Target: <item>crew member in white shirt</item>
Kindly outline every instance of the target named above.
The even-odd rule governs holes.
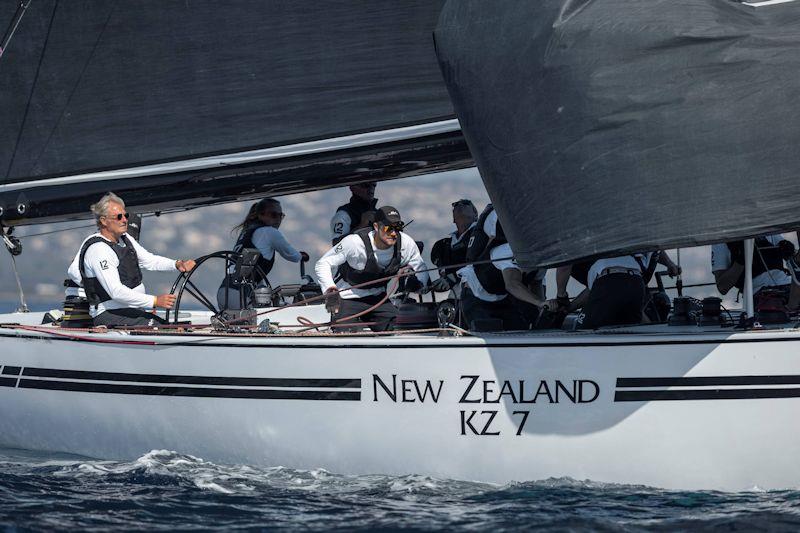
[[[174,305],[175,296],[170,294],[152,295],[146,293],[142,280],[141,268],[157,271],[188,271],[194,268],[195,260],[175,260],[155,255],[147,251],[132,237],[126,234],[128,227],[128,214],[125,210],[124,201],[113,193],[108,193],[91,207],[99,231],[84,240],[68,270],[69,279],[84,288],[90,304],[90,312],[95,325],[118,326],[151,325],[164,322],[161,318],[144,310],[156,307],[170,309]]]
[[[217,297],[219,309],[240,309],[243,299],[246,307],[250,304],[252,288],[260,283],[269,284],[267,278],[274,265],[276,253],[288,261],[295,263],[309,261],[309,255],[303,251],[297,251],[287,240],[279,229],[285,215],[278,200],[271,198],[265,198],[253,204],[242,223],[234,227],[233,231],[240,231],[232,251],[239,253],[244,249],[257,249],[261,255],[257,263],[258,268],[243,289],[242,280],[233,279],[233,266],[228,273],[218,289]],[[244,293],[242,298],[240,292]]]
[[[457,271],[464,285],[461,294],[461,308],[466,326],[471,329],[484,331],[493,330],[527,330],[534,326],[542,307],[546,305],[543,281],[547,270],[542,269],[526,272],[519,267],[513,257],[513,252],[508,242],[490,248],[489,256],[492,263],[481,263],[467,266]]]
[[[572,265],[559,267],[556,274],[557,290],[557,299],[550,302],[553,307],[566,307],[569,311],[583,309],[578,321],[578,327],[585,329],[595,329],[603,326],[637,324],[642,323],[646,292],[643,273],[651,258],[651,253],[638,253],[629,255],[600,259],[593,262],[589,268],[587,278],[587,287],[570,303],[565,306],[563,302],[569,301],[567,290],[567,284],[572,271]],[[663,250],[656,261],[664,265],[671,276],[680,273],[680,269]]]
[[[755,237],[752,264],[753,291],[756,298],[763,289],[770,289],[780,292],[784,301],[790,309],[796,309],[800,303],[800,286],[792,283],[792,279],[784,268],[785,255],[782,249],[781,242],[786,240],[779,234]],[[717,288],[722,295],[726,294],[734,287],[742,291],[744,287],[744,241],[735,241],[728,243],[716,244],[712,246],[711,254],[712,271],[714,275]],[[790,250],[789,257],[794,248],[790,242],[786,242]]]
[[[329,308],[333,307],[332,322],[344,319],[377,305],[386,295],[386,281],[360,288],[351,287],[403,272],[417,272],[406,278],[406,289],[410,291],[421,290],[428,285],[429,279],[426,268],[414,239],[401,231],[404,225],[398,210],[390,206],[385,206],[376,211],[376,219],[371,228],[365,228],[345,237],[319,259],[314,269],[322,290],[329,295]],[[338,329],[354,329],[355,321],[373,323],[369,327],[374,331],[385,331],[391,329],[398,312],[397,308],[388,300],[368,313],[355,319],[340,323]]]

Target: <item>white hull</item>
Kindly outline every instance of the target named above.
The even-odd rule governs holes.
[[[326,469],[342,473],[423,474],[500,483],[566,476],[579,479],[691,489],[795,488],[800,484],[800,431],[800,330],[735,333],[729,331],[678,333],[626,333],[452,337],[417,336],[369,337],[238,337],[161,335],[85,334],[91,340],[76,340],[5,327],[0,328],[2,376],[0,385],[0,446],[75,453],[99,458],[132,459],[154,449],[169,449],[214,461]],[[505,381],[513,391],[494,404]],[[648,382],[624,381],[631,378],[655,378]],[[248,383],[231,378],[260,378]]]

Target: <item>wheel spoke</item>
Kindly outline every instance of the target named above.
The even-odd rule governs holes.
[[[184,285],[185,290],[202,304],[209,310],[215,314],[219,314],[219,312],[216,308],[202,293],[192,282],[187,279],[185,286]]]

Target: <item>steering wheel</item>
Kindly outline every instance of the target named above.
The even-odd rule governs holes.
[[[228,250],[214,252],[196,259],[196,266],[190,271],[180,273],[173,284],[170,293],[176,295],[174,309],[166,311],[166,321],[170,323],[171,313],[174,313],[173,323],[179,323],[180,307],[183,301],[184,294],[190,295],[198,302],[215,316],[220,315],[224,309],[218,309],[214,302],[216,301],[216,293],[212,301],[192,280],[202,265],[208,266],[211,262],[217,264],[221,261],[224,262],[222,276],[228,275],[229,267],[235,265],[241,254],[237,252]],[[267,279],[261,267],[255,266],[253,276],[258,275],[262,279]]]

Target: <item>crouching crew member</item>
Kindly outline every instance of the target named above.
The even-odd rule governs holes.
[[[529,330],[536,322],[541,309],[545,304],[543,281],[546,270],[540,270],[525,272],[515,263],[510,245],[505,243],[493,248],[490,253],[491,263],[483,263],[467,266],[459,270],[463,285],[460,301],[464,322],[469,329],[480,330]]]
[[[768,289],[774,290],[781,294],[783,301],[791,309],[797,308],[800,303],[800,286],[793,284],[790,276],[784,269],[784,257],[792,255],[794,246],[783,238],[780,234],[765,236],[760,236],[754,239],[754,249],[752,263],[753,290],[757,304],[759,292]],[[724,295],[735,286],[741,292],[744,288],[744,268],[745,258],[743,241],[712,245],[712,269],[719,292]],[[782,241],[791,249],[788,254],[784,253]]]
[[[432,290],[436,292],[443,292],[455,289],[456,297],[460,297],[460,285],[457,272],[461,267],[444,268],[450,265],[463,265],[466,261],[467,247],[478,217],[477,211],[473,203],[467,199],[462,199],[452,204],[453,223],[457,226],[455,230],[447,237],[435,242],[431,250],[431,260],[439,269],[440,278],[432,284]]]
[[[239,253],[246,248],[257,249],[261,255],[257,264],[259,268],[255,273],[253,279],[249,280],[254,286],[262,282],[269,284],[266,277],[273,268],[276,252],[288,261],[295,263],[309,260],[308,254],[303,251],[298,251],[293,248],[279,230],[281,223],[285,216],[279,201],[271,198],[265,198],[252,205],[244,221],[233,228],[234,232],[239,231],[239,235],[232,251]],[[241,301],[240,291],[243,290],[240,284],[240,280],[233,279],[232,272],[229,272],[219,288],[217,295],[218,304],[220,309],[239,309]],[[243,296],[246,306],[252,296],[248,293]]]
[[[156,271],[188,271],[194,268],[195,260],[175,260],[155,255],[147,251],[132,237],[126,234],[128,227],[128,217],[123,200],[112,193],[108,193],[90,207],[100,231],[85,239],[68,270],[69,277],[74,283],[83,285],[90,307],[90,312],[95,325],[120,326],[151,325],[164,322],[161,318],[143,309],[157,307],[168,309],[174,305],[175,296],[170,294],[154,295],[146,294],[142,279],[141,268]]]
[[[574,267],[570,265],[558,268],[556,276],[557,288],[557,299],[551,302],[552,306],[566,307],[569,311],[583,309],[578,321],[578,327],[586,329],[595,329],[603,326],[637,324],[642,323],[646,291],[646,284],[642,273],[647,270],[652,254],[648,253],[635,254],[597,260],[591,263],[586,274],[586,289],[570,303],[567,291],[567,284]],[[658,263],[666,266],[670,275],[677,275],[680,270],[664,251],[657,256]],[[588,263],[578,263],[582,270]]]
[[[535,322],[539,308],[545,304],[540,288],[538,295],[532,287],[541,286],[545,271],[524,274],[513,260],[513,253],[505,238],[503,230],[493,206],[489,204],[480,215],[470,238],[465,261],[474,263],[459,270],[457,274],[461,277],[463,286],[460,303],[465,324],[471,329],[520,330],[527,329]]]
[[[375,212],[378,199],[374,197],[376,182],[367,182],[353,185],[349,187],[352,195],[348,203],[338,207],[330,223],[332,244],[336,244],[346,236],[362,228],[370,228],[375,220]]]
[[[346,236],[316,262],[315,271],[321,287],[334,301],[337,291],[340,299],[332,315],[332,322],[360,313],[379,303],[386,295],[386,282],[363,288],[350,288],[357,285],[394,275],[402,270],[417,271],[417,275],[407,277],[406,289],[413,291],[425,287],[429,280],[426,268],[414,239],[402,232],[404,224],[398,211],[394,207],[384,206],[377,211],[376,219],[371,228],[365,228]],[[374,323],[369,327],[374,331],[390,330],[399,310],[388,299],[376,308],[352,321],[349,328],[341,326],[337,329],[352,329],[354,321]]]

